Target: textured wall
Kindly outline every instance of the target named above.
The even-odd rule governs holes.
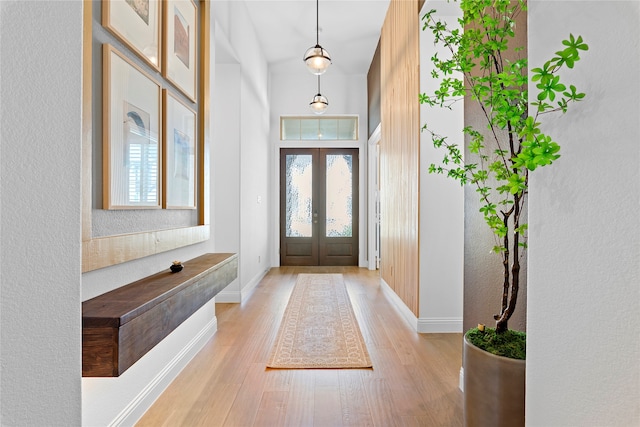
[[[531,427],[624,427],[640,425],[640,333],[640,222],[637,217],[640,204],[640,82],[640,6],[639,2],[529,1],[529,51],[532,64],[540,64],[562,46],[558,42],[572,33],[583,36],[591,48],[573,70],[566,73],[587,98],[558,120],[547,120],[544,128],[562,145],[562,156],[554,167],[543,170],[532,179],[529,209],[531,226],[529,261],[527,384],[526,397],[527,425]]]
[[[72,426],[81,424],[81,318],[80,314],[81,122],[82,2],[47,2],[1,1],[0,6],[0,252],[1,331],[0,424],[4,426]]]

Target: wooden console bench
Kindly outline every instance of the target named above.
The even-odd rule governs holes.
[[[114,377],[120,375],[168,335],[185,320],[234,280],[237,276],[238,263],[237,254],[223,253],[213,253],[204,255],[183,263],[183,271],[171,273],[167,264],[167,270],[150,276],[83,302],[82,307],[82,375],[88,377]]]

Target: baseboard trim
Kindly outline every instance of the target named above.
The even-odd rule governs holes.
[[[259,273],[245,286],[241,289],[240,294],[240,301],[245,302],[249,297],[255,288],[269,271],[269,268]]]
[[[417,329],[419,333],[461,333],[463,323],[461,318],[419,318],[417,321]]]
[[[385,281],[381,278],[380,280],[382,289],[384,294],[393,304],[398,310],[402,316],[413,329],[418,333],[418,319],[415,315],[406,305],[402,300]]]
[[[410,310],[402,300],[385,281],[381,277],[381,287],[385,295],[399,311],[403,317],[416,332],[421,333],[462,333],[463,322],[461,318],[417,318],[414,313]]]
[[[231,291],[226,291],[224,290],[216,295],[216,303],[237,303],[241,302],[241,292],[237,290]]]
[[[109,425],[114,427],[119,426],[129,426],[134,425],[144,414],[191,360],[205,345],[217,331],[217,317],[214,316],[202,329],[148,384],[118,415]]]

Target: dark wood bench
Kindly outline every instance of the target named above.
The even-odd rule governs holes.
[[[129,284],[86,301],[82,305],[82,375],[88,377],[114,377],[119,376],[156,345],[184,321],[233,281],[237,277],[238,263],[237,254],[225,253],[213,253],[204,255],[183,263],[184,269],[174,274],[169,269]]]

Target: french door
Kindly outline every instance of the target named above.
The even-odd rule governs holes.
[[[314,148],[312,149],[281,149],[280,158],[280,265],[285,266],[301,266],[358,265],[358,149],[326,149]]]

